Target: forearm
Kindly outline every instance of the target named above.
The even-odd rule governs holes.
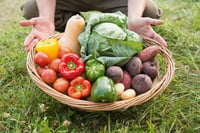
[[[51,21],[53,23],[54,23],[55,11],[56,4],[56,0],[36,0],[37,6],[38,6],[39,14],[40,17],[45,17]]]
[[[142,15],[146,6],[147,0],[128,0],[128,18],[131,20],[136,17],[142,17]]]

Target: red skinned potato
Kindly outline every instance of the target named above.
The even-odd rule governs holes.
[[[131,77],[129,73],[125,70],[123,70],[123,76],[121,81],[120,82],[124,85],[125,89],[126,90],[131,88]]]
[[[152,85],[152,80],[151,79],[148,75],[144,74],[139,74],[137,75],[133,78],[131,82],[132,86],[136,91],[139,95],[140,94],[147,92],[149,89],[150,91],[150,89]]]
[[[150,61],[151,60],[157,55],[159,51],[159,47],[153,45],[151,46],[150,46],[144,49],[140,52],[138,53],[137,57],[139,57],[142,62]]]
[[[131,76],[134,76],[140,73],[141,72],[142,64],[142,63],[139,57],[132,57],[126,65],[126,69]]]
[[[43,82],[45,82],[49,84],[53,83],[57,78],[56,72],[52,69],[48,68],[46,69],[42,72],[41,78],[45,81]]]
[[[107,68],[106,72],[106,76],[108,76],[110,78],[116,83],[121,81],[123,76],[123,70],[118,66],[111,66]]]
[[[158,69],[155,63],[156,62],[146,61],[148,62],[144,62],[142,68],[142,72],[148,75],[152,80],[155,79],[158,74],[158,70],[156,69]]]

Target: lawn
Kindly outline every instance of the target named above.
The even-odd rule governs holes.
[[[153,28],[168,42],[168,48],[171,52],[174,58],[176,64],[175,75],[171,83],[162,94],[143,104],[135,107],[131,107],[126,110],[120,111],[95,112],[79,110],[60,103],[40,90],[30,78],[26,68],[26,60],[27,54],[24,50],[23,41],[32,28],[24,28],[19,26],[18,22],[23,19],[19,8],[23,0],[14,1],[8,0],[0,0],[0,132],[10,133],[11,132],[42,132],[46,133],[51,132],[89,132],[93,133],[97,132],[104,133],[108,132],[117,133],[139,133],[143,132],[158,133],[195,133],[200,132],[200,46],[200,2],[197,0],[156,0],[159,7],[162,8],[164,15],[160,18],[166,22],[162,25]]]

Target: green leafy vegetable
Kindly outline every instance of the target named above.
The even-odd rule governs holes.
[[[109,23],[105,22],[106,23],[101,23],[97,25],[93,28],[93,31],[95,31],[101,36],[113,39],[124,40],[126,39],[126,34],[120,27],[113,23]]]
[[[127,29],[127,17],[123,14],[120,12],[111,13],[91,12],[85,12],[87,13],[82,12],[81,15],[86,16],[87,22],[84,32],[80,34],[78,39],[81,45],[81,58],[85,61],[91,58],[95,58],[100,61],[107,67],[111,66],[112,65],[116,65],[121,66],[128,62],[128,61],[131,57],[139,52],[143,49],[142,39],[139,35],[134,32]]]

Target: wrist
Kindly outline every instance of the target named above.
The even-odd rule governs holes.
[[[48,15],[39,15],[39,17],[46,21],[50,24],[54,25],[54,17],[52,17]]]
[[[38,21],[39,24],[40,22],[40,26],[43,27],[48,27],[50,31],[55,30],[55,26],[54,21],[51,21],[48,16],[39,16],[37,21]]]
[[[127,29],[128,28],[130,30],[134,31],[138,29],[138,27],[139,29],[142,23],[141,20],[143,18],[139,17],[132,17],[128,19]]]
[[[128,21],[131,22],[138,18],[141,18],[143,13],[146,6],[147,0],[128,0]]]
[[[50,22],[54,24],[55,9],[56,4],[56,0],[36,0],[37,6],[38,6],[39,14],[40,17],[45,18],[50,21]]]
[[[141,17],[136,17],[132,16],[127,18],[129,19],[127,21],[129,26],[130,25],[131,25],[135,23],[138,18],[139,18]]]

